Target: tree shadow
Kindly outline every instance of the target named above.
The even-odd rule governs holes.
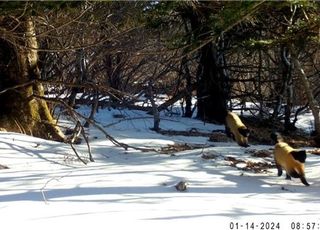
[[[180,214],[164,217],[147,218],[151,220],[165,220],[218,216],[234,217],[238,215],[287,215],[288,212],[281,212],[277,206],[272,207],[264,213],[255,213],[247,206],[242,207],[238,204],[244,205],[251,200],[259,202],[261,195],[268,195],[271,203],[275,204],[283,199],[288,199],[291,207],[305,203],[304,207],[319,202],[318,198],[319,184],[317,179],[310,189],[299,183],[286,181],[269,174],[245,174],[241,177],[241,172],[229,166],[215,167],[215,160],[201,160],[201,150],[192,150],[177,154],[173,156],[154,153],[142,153],[138,152],[126,154],[125,151],[107,147],[97,153],[97,162],[81,167],[68,167],[61,162],[64,152],[71,149],[61,148],[60,143],[50,143],[47,147],[40,149],[33,147],[36,142],[21,139],[17,144],[12,144],[12,135],[2,137],[9,142],[2,142],[5,148],[20,152],[28,158],[36,156],[41,161],[56,165],[55,170],[45,169],[36,169],[17,174],[15,170],[9,171],[0,176],[0,200],[7,203],[27,201],[55,203],[66,202],[70,203],[81,202],[107,204],[105,203],[137,205],[144,204],[159,208],[159,204],[166,204],[162,208],[173,208],[168,204],[178,201],[184,203],[189,210],[193,208],[188,206],[188,201],[212,202],[212,209],[203,210],[195,204],[196,214]],[[225,197],[236,199],[229,202],[228,212],[219,212],[219,207],[215,209],[215,204]],[[181,179],[186,179],[189,184],[187,192],[177,192],[173,185]],[[319,161],[314,160],[306,163],[308,167],[315,168],[319,165]],[[317,213],[317,207],[305,211],[311,215]],[[126,178],[131,178],[132,174],[137,181],[131,181],[126,185]],[[56,159],[51,156],[52,152],[58,153]],[[146,177],[154,178],[155,183],[149,179],[144,183]],[[11,187],[7,188],[5,183],[11,183]],[[114,182],[115,178],[120,180],[118,184]],[[105,208],[106,213],[113,210]],[[162,166],[154,169],[154,165]],[[237,195],[241,201],[237,201]],[[186,174],[186,178],[181,177]]]

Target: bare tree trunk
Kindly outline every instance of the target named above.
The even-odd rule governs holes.
[[[97,90],[95,90],[94,93],[92,101],[91,111],[90,114],[88,118],[89,120],[93,120],[96,113],[98,109],[99,99],[99,94]],[[87,120],[84,125],[84,127],[88,128],[90,125],[90,124]]]
[[[283,69],[283,75],[284,83],[285,89],[284,87],[285,95],[285,102],[286,100],[284,115],[284,126],[286,131],[291,131],[295,130],[295,127],[293,122],[291,122],[291,114],[293,106],[293,89],[292,68],[292,64],[288,59],[290,55],[288,48],[286,46],[282,46],[281,49],[281,57]]]
[[[230,86],[228,83],[227,74],[224,68],[224,39],[222,35],[217,43],[212,42],[204,44],[199,50],[199,64],[197,68],[196,78],[197,82],[197,118],[207,121],[214,121],[220,123],[224,123],[227,110],[227,101],[230,90]],[[205,13],[200,15],[193,9],[196,9],[192,7],[187,9],[184,15],[185,19],[190,23],[192,35],[197,39],[205,41],[213,28],[205,25],[209,18],[209,15]]]
[[[316,134],[316,140],[318,140],[317,143],[320,139],[320,121],[319,110],[319,106],[314,96],[313,95],[312,89],[310,85],[309,81],[296,55],[292,55],[293,62],[297,69],[299,73],[298,75],[301,82],[304,87],[306,95],[308,100],[309,106],[311,110],[314,117],[314,126]]]
[[[200,50],[201,55],[197,73],[198,89],[197,88],[198,104],[198,112],[197,117],[203,120],[214,121],[220,123],[224,123],[226,115],[227,107],[227,96],[229,88],[226,84],[226,79],[224,73],[222,73],[221,69],[218,63],[217,50],[216,44],[209,43]]]
[[[154,93],[152,87],[152,82],[149,82],[148,85],[148,96],[152,106],[152,111],[154,118],[154,125],[152,129],[152,130],[157,131],[161,130],[160,129],[160,114],[156,104],[154,100]]]
[[[193,89],[192,84],[192,79],[189,68],[188,64],[188,60],[186,56],[182,58],[181,63],[181,72],[184,77],[184,78],[186,81],[186,94],[184,97],[186,104],[185,109],[184,116],[187,117],[191,118],[193,114],[192,105],[192,93]],[[190,32],[187,21],[183,18],[184,26],[186,34],[189,34]],[[191,43],[191,39],[189,36],[188,40],[188,44]],[[184,50],[184,53],[187,53],[187,50]]]
[[[78,75],[75,80],[76,81],[75,83],[79,85],[80,85],[87,80],[87,68],[85,58],[85,54],[83,49],[76,51],[77,63],[77,73]],[[74,87],[71,89],[71,93],[69,97],[68,104],[69,106],[74,107],[75,105],[76,97],[77,95],[80,91],[79,87]]]
[[[181,63],[181,74],[183,75],[183,79],[185,79],[186,83],[186,87],[184,97],[186,103],[185,110],[183,116],[191,118],[193,113],[192,108],[192,86],[192,81],[186,57],[183,57]]]
[[[261,48],[258,52],[258,57],[259,63],[258,67],[257,80],[257,87],[256,85],[258,95],[257,95],[259,103],[259,119],[262,120],[263,118],[263,111],[264,105],[263,98],[262,85],[261,80],[262,82],[262,73],[263,61],[262,56],[262,52]]]

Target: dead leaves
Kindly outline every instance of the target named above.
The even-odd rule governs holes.
[[[216,142],[230,142],[233,140],[227,136],[224,132],[216,132],[212,133],[209,137],[209,141]]]
[[[254,157],[265,158],[269,157],[273,157],[273,152],[268,150],[263,150],[249,149],[251,150],[247,150],[246,149],[245,154],[249,154]]]
[[[227,164],[240,170],[244,171],[248,171],[256,173],[266,173],[270,169],[275,167],[273,160],[273,152],[270,150],[265,150],[249,149],[244,152],[244,157],[252,157],[252,160],[247,160],[240,156],[235,157],[231,156],[224,156],[217,152],[212,150],[210,151],[206,151],[201,154],[201,158],[205,160],[213,160],[213,161],[221,159],[227,162]],[[165,154],[170,154],[175,157],[175,153],[190,150],[202,148],[206,146],[200,146],[188,144],[186,143],[182,144],[176,143],[176,144],[165,146],[160,149],[160,153]],[[260,161],[259,158],[263,158]]]
[[[206,152],[202,154],[201,157],[203,159],[207,160],[211,159],[215,159],[220,156],[215,153],[217,152],[212,153],[214,152]]]
[[[307,153],[316,155],[320,155],[320,150],[318,147],[317,149],[307,150]]]
[[[176,143],[172,145],[168,145],[164,147],[161,147],[160,151],[158,151],[162,154],[173,154],[177,152],[180,152],[188,150],[201,149],[209,147],[213,147],[213,145],[194,144],[189,144],[185,143],[181,144],[180,143]]]
[[[246,171],[251,171],[255,173],[265,173],[269,171],[267,170],[275,167],[275,165],[273,162],[273,155],[272,151],[266,150],[261,150],[251,149],[245,151],[245,154],[249,155],[255,158],[263,158],[262,162],[257,159],[257,161],[247,160],[237,159],[233,157],[225,157],[225,160],[230,162],[230,165],[239,169]]]
[[[225,157],[224,159],[229,162],[230,162],[230,166],[231,166],[244,171],[250,171],[256,173],[264,173],[268,172],[268,170],[275,167],[275,165],[271,163],[267,162],[261,162],[259,161],[255,162],[250,160],[246,161],[241,159],[237,159],[234,157]]]
[[[172,154],[177,152],[181,152],[182,151],[195,149],[195,148],[185,143],[186,144],[176,144],[170,145],[163,147],[160,149],[160,153],[165,154]]]
[[[251,150],[246,150],[245,153],[244,157],[247,157],[252,156],[257,161],[253,160],[247,160],[240,157],[228,156],[221,156],[223,155],[216,153],[218,152],[207,152],[202,154],[200,158],[207,160],[216,160],[220,158],[227,162],[231,167],[234,167],[240,170],[246,171],[250,171],[256,173],[264,173],[268,172],[268,170],[275,167],[274,163],[273,162],[273,156],[272,151],[267,150],[263,150],[249,149]],[[260,161],[259,158],[263,158]]]

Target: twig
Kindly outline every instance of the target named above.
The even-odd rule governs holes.
[[[7,91],[12,90],[13,90],[25,87],[35,83],[35,80],[31,80],[33,81],[28,81],[28,82],[16,85],[12,87],[7,87],[9,88],[3,89],[1,92],[0,90],[0,94],[6,93]]]
[[[86,142],[88,150],[89,159],[91,162],[95,162],[94,161],[92,154],[91,149],[88,138],[87,137],[85,134],[85,131],[83,126],[81,126],[81,132],[83,137]]]
[[[81,158],[74,146],[72,142],[69,142],[70,145],[75,154],[80,161],[86,165],[88,163],[86,161]]]
[[[64,175],[57,177],[53,177],[46,181],[46,182],[40,189],[44,202],[47,204],[49,203],[46,197],[45,193],[44,189],[45,190],[48,184],[54,180],[58,181],[63,178],[71,174],[72,172],[71,170],[70,172],[65,175]]]
[[[67,140],[66,139],[66,143],[70,144],[71,147],[77,157],[82,163],[87,164],[80,156],[75,148],[73,144],[78,136],[81,134],[82,134],[87,143],[88,149],[89,160],[92,162],[94,161],[92,157],[91,150],[88,140],[85,135],[85,132],[81,130],[83,130],[83,128],[79,119],[79,113],[78,113],[65,102],[61,100],[55,99],[37,95],[32,95],[35,97],[40,99],[57,103],[58,102],[64,105],[68,111],[70,116],[76,121],[76,126],[74,129],[73,135],[72,135],[71,139]]]
[[[80,134],[82,134],[82,128],[83,128],[80,122],[81,121],[77,121],[77,123],[74,129],[73,135],[72,136],[69,142],[70,145],[75,154],[80,161],[86,165],[88,163],[82,159],[75,148],[73,144],[79,137]],[[88,148],[90,149],[89,145]],[[90,154],[89,155],[90,157]]]
[[[83,119],[102,132],[105,136],[108,139],[115,145],[123,148],[126,150],[130,149],[129,148],[142,151],[144,152],[147,151],[154,151],[156,152],[157,150],[153,148],[145,148],[135,147],[118,141],[110,135],[100,126],[94,121],[90,119],[79,113],[72,108],[64,101],[60,99],[53,98],[49,98],[42,96],[37,95],[33,95],[34,97],[48,101],[55,103],[58,103],[64,106],[74,118],[78,116],[79,117]]]

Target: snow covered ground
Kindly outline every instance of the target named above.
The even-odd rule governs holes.
[[[175,144],[204,145],[204,148],[191,149],[171,154],[162,154],[158,152],[141,152],[131,149],[125,150],[112,144],[96,129],[90,128],[88,132],[95,162],[84,165],[77,160],[69,145],[13,133],[0,132],[0,164],[10,168],[0,170],[0,226],[4,229],[117,229],[172,229],[176,228],[185,229],[262,229],[264,223],[271,224],[267,229],[271,229],[273,223],[279,223],[273,229],[292,229],[291,223],[315,222],[315,229],[320,229],[320,156],[309,155],[306,164],[306,175],[311,187],[305,187],[297,178],[289,181],[277,176],[274,167],[262,172],[247,171],[239,169],[248,162],[273,163],[272,157],[261,158],[252,156],[249,151],[268,150],[273,146],[253,145],[246,149],[233,142],[215,143],[208,141],[208,137],[167,136],[158,134],[150,130],[152,126],[152,118],[143,112],[124,110],[106,110],[97,113],[96,119],[108,132],[119,141],[133,146],[159,148]],[[165,117],[160,124],[161,128],[184,131],[194,128],[202,132],[210,132],[214,129],[223,129],[223,127],[204,123],[194,119],[175,117]],[[182,192],[176,190],[175,185],[181,181],[187,181],[188,190]],[[82,157],[86,156],[87,151],[86,144],[75,145]],[[227,159],[243,160],[235,167],[231,167],[232,161]],[[203,155],[213,156],[215,159],[203,159]],[[88,114],[90,109],[83,109],[83,113]]]

